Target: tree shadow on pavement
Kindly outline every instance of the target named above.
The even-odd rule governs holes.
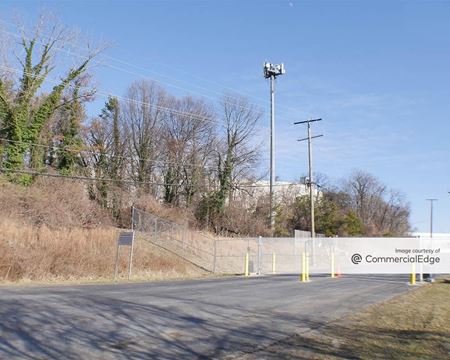
[[[165,299],[161,297],[161,306],[117,299],[108,297],[83,295],[82,297],[61,292],[57,295],[42,296],[37,299],[4,300],[0,301],[0,358],[41,359],[78,359],[82,358],[123,359],[172,359],[176,358],[199,359],[217,358],[232,353],[241,355],[253,351],[256,344],[270,344],[290,335],[296,323],[306,327],[316,327],[321,325],[305,316],[296,317],[271,311],[256,311],[252,313],[238,305],[226,308],[207,302],[199,303],[196,299],[196,308],[192,307],[189,300],[178,299],[181,306],[163,306]],[[196,310],[199,306],[202,310],[200,314]]]
[[[310,338],[303,334],[326,330],[332,317],[339,317],[369,302],[376,302],[390,294],[404,291],[404,285],[395,284],[373,283],[370,287],[365,280],[314,281],[306,286],[298,283],[292,278],[263,279],[231,281],[225,280],[222,288],[215,282],[203,282],[195,285],[188,283],[176,283],[171,287],[164,285],[132,285],[88,287],[25,290],[6,290],[0,298],[0,358],[11,359],[191,359],[241,358],[298,333],[299,346],[328,355],[343,353],[343,357],[351,357],[350,349],[340,348],[322,341],[319,337]],[[334,328],[328,331],[344,336],[346,329]],[[277,358],[283,358],[282,348]]]

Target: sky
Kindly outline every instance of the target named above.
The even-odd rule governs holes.
[[[429,231],[429,205],[425,198],[439,198],[434,210],[434,232],[450,232],[450,70],[450,1],[389,0],[365,1],[277,0],[169,1],[99,1],[20,1],[0,0],[0,29],[7,34],[18,34],[13,24],[17,16],[30,23],[39,12],[52,11],[68,27],[77,29],[81,37],[93,43],[107,42],[108,47],[101,55],[93,69],[93,82],[102,93],[122,96],[133,81],[144,78],[157,80],[170,92],[179,96],[190,94],[215,103],[225,92],[245,95],[265,113],[259,125],[264,157],[268,160],[269,113],[269,84],[262,74],[262,62],[285,63],[286,74],[276,80],[276,175],[283,180],[294,180],[307,173],[307,143],[295,141],[306,136],[306,128],[293,122],[319,117],[324,121],[313,124],[313,133],[325,136],[314,140],[314,170],[327,175],[333,181],[338,182],[356,169],[367,171],[395,190],[400,190],[411,204],[411,225],[418,231]],[[105,99],[99,96],[88,108],[92,116],[98,113]],[[67,61],[74,61],[85,52],[81,46],[71,54],[60,52]]]

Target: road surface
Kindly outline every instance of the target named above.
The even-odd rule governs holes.
[[[401,276],[346,276],[336,279],[322,277],[314,278],[308,283],[300,283],[297,276],[270,276],[257,278],[230,278],[152,283],[100,285],[35,287],[0,287],[0,359],[187,359],[236,358],[257,348],[266,346],[295,332],[318,328],[331,320],[409,290],[407,279]]]

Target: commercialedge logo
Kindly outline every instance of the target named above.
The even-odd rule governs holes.
[[[351,259],[352,263],[356,265],[360,263],[362,260],[362,256],[360,254],[356,253],[352,255]]]
[[[432,265],[436,264],[440,262],[440,257],[436,256],[425,255],[403,256],[389,256],[385,257],[379,256],[374,256],[369,254],[365,256],[364,260],[368,263],[408,263],[427,264]],[[359,253],[354,253],[351,258],[352,263],[356,265],[362,261],[362,257]]]

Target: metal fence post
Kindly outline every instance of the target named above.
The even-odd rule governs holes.
[[[275,274],[276,272],[276,254],[274,251],[272,254],[272,274]]]
[[[306,281],[306,256],[305,252],[302,253],[302,257],[301,268],[302,266],[301,273],[301,281],[304,282]]]
[[[178,230],[180,234],[182,245],[183,250],[187,249],[186,248],[186,244],[185,235],[187,231],[186,230],[185,226],[181,226],[183,227],[178,227]]]
[[[306,253],[306,281],[309,281],[310,279],[310,268],[309,253]]]
[[[129,261],[128,278],[129,281],[131,279],[132,265],[133,256],[134,244],[134,234],[133,232],[133,237],[130,248]]]
[[[216,266],[217,250],[217,241],[218,240],[214,239],[213,250],[213,272],[215,275],[216,271]]]
[[[115,263],[114,280],[115,281],[117,277],[118,272],[119,252],[119,244],[117,241],[116,257]]]
[[[259,236],[258,241],[258,245],[257,262],[257,274],[260,275],[261,275],[261,271],[262,265],[261,267],[262,255],[262,238],[263,237]]]
[[[330,276],[331,278],[335,278],[335,256],[334,249],[332,249],[331,254],[331,271]]]
[[[134,228],[134,207],[132,204],[131,209],[131,229],[133,232]]]
[[[244,268],[244,276],[248,277],[249,275],[249,254],[248,251],[245,255]]]

